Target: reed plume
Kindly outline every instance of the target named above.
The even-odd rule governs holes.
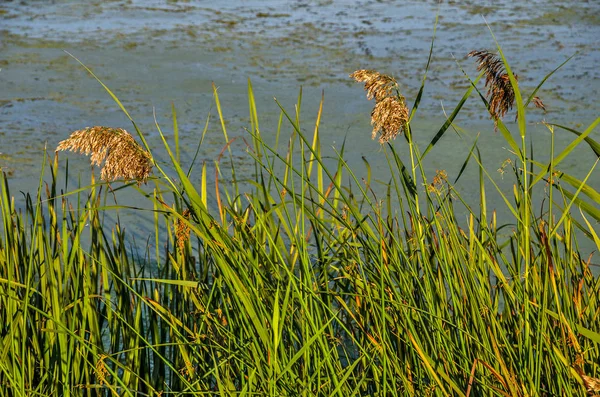
[[[600,379],[591,377],[584,375],[580,375],[583,381],[587,391],[589,395],[598,396],[600,392]]]
[[[393,77],[370,70],[358,70],[349,75],[357,82],[363,82],[368,100],[375,99],[375,105],[371,114],[371,125],[373,126],[372,137],[374,140],[380,130],[379,142],[382,144],[394,139],[400,132],[404,132],[407,126],[409,113],[406,105],[404,96],[400,95],[398,83]]]
[[[500,119],[513,107],[515,99],[515,94],[508,75],[501,58],[487,50],[481,50],[477,51],[471,51],[467,56],[477,58],[478,62],[477,71],[484,71],[485,81],[485,86],[487,89],[487,98],[489,105],[489,110],[495,123]],[[518,77],[515,73],[514,77],[518,82]]]
[[[587,376],[579,365],[575,365],[574,368],[581,378],[588,393],[588,395],[596,397],[600,395],[600,383],[600,379],[589,376]]]
[[[122,178],[126,180],[136,180],[138,184],[145,183],[152,169],[151,155],[140,146],[125,129],[96,126],[74,131],[69,138],[60,142],[55,151],[69,150],[90,155],[92,165],[100,166],[104,163],[101,172],[101,180],[112,181]]]

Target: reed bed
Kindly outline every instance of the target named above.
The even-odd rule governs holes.
[[[97,165],[119,145],[123,157],[135,160],[133,171],[116,157],[103,179],[69,191],[59,191],[57,181],[66,168],[57,155],[44,161],[42,173],[51,175],[18,209],[5,176],[0,179],[1,240],[0,246],[0,396],[212,396],[287,395],[310,396],[591,396],[600,394],[600,280],[591,259],[580,255],[580,238],[600,248],[595,226],[600,219],[600,195],[587,182],[596,164],[591,164],[589,176],[582,181],[560,171],[560,162],[581,150],[600,150],[591,136],[600,118],[582,131],[547,123],[550,140],[556,132],[572,134],[575,140],[564,150],[535,160],[527,143],[526,114],[542,83],[527,97],[522,92],[499,46],[497,54],[477,52],[497,69],[481,71],[424,151],[414,143],[411,121],[417,110],[426,79],[410,111],[393,77],[365,69],[352,75],[376,102],[371,119],[392,173],[384,197],[372,195],[370,167],[364,180],[346,164],[342,149],[334,165],[325,166],[320,145],[322,102],[311,132],[300,129],[301,93],[293,114],[282,108],[277,138],[289,140],[286,154],[263,142],[252,86],[249,81],[248,155],[254,159],[255,171],[250,189],[237,184],[225,121],[216,88],[214,98],[224,140],[223,158],[216,162],[215,191],[209,190],[207,166],[181,163],[177,117],[173,111],[173,142],[157,127],[169,157],[167,163],[156,162],[143,134],[132,121],[140,145],[125,130],[99,127],[78,131],[58,148],[85,152],[88,147]],[[464,166],[478,169],[479,206],[468,206],[454,186],[463,173],[451,177],[444,170],[428,178],[423,167],[434,145],[450,130],[464,103],[475,92],[513,152],[514,195],[506,197],[480,162],[476,143],[470,150]],[[106,224],[105,214],[119,207],[106,205],[106,196],[116,187],[135,190],[152,205],[154,251],[140,258],[118,224]],[[489,195],[500,195],[509,211],[509,219],[499,219],[485,206]],[[501,117],[514,105],[517,115],[515,138]],[[539,184],[548,184],[547,198],[533,197]],[[220,163],[228,159],[231,166],[227,184]],[[407,144],[410,158],[401,158],[395,147]],[[484,94],[477,87],[482,76],[489,80]],[[294,131],[289,138],[280,133],[286,123]],[[468,212],[467,222],[457,220],[457,212]],[[200,174],[201,184],[192,183],[191,173]],[[122,187],[114,178],[130,179]],[[126,113],[117,97],[104,87]],[[92,147],[92,141],[109,143]]]

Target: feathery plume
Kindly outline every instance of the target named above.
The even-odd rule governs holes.
[[[379,141],[383,143],[387,142],[396,137],[400,130],[403,130],[405,124],[408,120],[408,110],[406,106],[395,97],[387,97],[376,103],[371,115],[371,124],[374,126],[372,134],[372,138],[375,138],[377,131],[381,131]]]
[[[477,58],[478,62],[477,71],[483,71],[486,79],[485,86],[487,89],[487,97],[492,117],[496,123],[500,119],[513,107],[515,99],[515,94],[508,75],[505,69],[501,58],[487,50],[481,50],[479,51],[471,51],[467,56]],[[518,77],[515,73],[514,77],[518,81]]]
[[[586,389],[590,395],[594,392],[594,395],[598,395],[595,393],[600,393],[600,379],[587,376],[583,374],[580,375],[580,376],[584,382]]]
[[[143,182],[145,183],[152,169],[151,157],[149,153],[143,149],[125,129],[96,126],[74,131],[69,138],[60,142],[55,151],[68,150],[89,155],[92,165],[100,166],[104,163],[101,172],[101,180],[112,181],[121,178],[128,180],[137,180],[139,185]]]
[[[406,128],[409,113],[405,103],[405,99],[399,92],[398,82],[393,77],[370,70],[358,70],[349,75],[357,82],[363,82],[368,100],[375,99],[375,105],[371,114],[371,123],[373,126],[372,137],[374,140],[380,130],[381,132],[379,142],[383,144],[393,139],[402,131]]]

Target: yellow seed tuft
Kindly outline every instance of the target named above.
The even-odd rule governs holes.
[[[97,378],[98,376],[98,382],[101,386],[106,383],[106,379],[109,374],[104,361],[108,356],[104,354],[100,354],[98,362],[96,364],[96,369],[95,367]]]
[[[183,256],[185,247],[185,242],[189,240],[190,236],[190,228],[189,224],[183,220],[178,218],[175,225],[175,232],[177,241],[177,245],[180,253]],[[185,209],[181,215],[187,220],[189,220],[191,213],[190,209]]]
[[[600,379],[589,376],[585,374],[582,368],[577,364],[574,368],[581,378],[587,391],[589,395],[596,396],[600,393]]]
[[[586,388],[589,394],[594,393],[594,394],[600,392],[600,379],[587,376],[583,374],[580,375],[584,383]]]
[[[92,165],[100,166],[104,163],[101,172],[101,179],[107,181],[113,181],[118,179],[135,180],[140,184],[146,181],[152,169],[151,155],[140,146],[125,129],[96,126],[74,131],[69,138],[60,142],[55,151],[68,150],[89,155]]]
[[[443,193],[444,189],[444,184],[448,182],[447,178],[447,172],[444,170],[436,170],[436,173],[433,179],[432,183],[427,185],[427,190],[431,193],[436,193],[440,194]]]

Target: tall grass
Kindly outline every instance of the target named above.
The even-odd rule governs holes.
[[[600,146],[590,137],[600,118],[582,132],[548,123],[551,141],[557,129],[578,135],[563,152],[546,154],[547,160],[532,159],[526,138],[526,107],[539,88],[526,98],[498,46],[516,101],[520,142],[516,141],[499,116],[493,120],[515,153],[513,196],[504,195],[482,164],[476,143],[470,150],[464,166],[478,169],[479,206],[468,206],[455,186],[445,171],[427,179],[424,165],[432,148],[451,127],[464,102],[477,90],[477,77],[424,152],[414,141],[410,121],[403,120],[404,136],[383,147],[392,176],[382,197],[373,195],[371,169],[367,162],[365,179],[347,165],[342,148],[333,167],[325,164],[320,145],[322,102],[310,133],[300,126],[301,93],[293,114],[282,108],[276,141],[289,141],[285,154],[263,140],[252,85],[248,83],[250,124],[248,153],[255,161],[254,176],[250,189],[236,182],[236,170],[217,89],[214,98],[224,140],[224,149],[216,163],[215,190],[210,191],[206,164],[201,165],[199,186],[191,181],[194,164],[181,163],[177,117],[173,110],[173,143],[169,143],[160,126],[156,124],[169,158],[168,164],[156,162],[142,132],[132,123],[156,170],[146,189],[132,182],[119,188],[136,189],[141,199],[151,202],[155,251],[140,259],[119,225],[105,224],[104,214],[120,208],[106,204],[111,186],[101,181],[70,191],[59,191],[56,183],[63,168],[57,156],[45,162],[41,174],[50,173],[48,184],[41,176],[37,194],[26,195],[20,211],[2,175],[0,202],[3,232],[0,242],[0,396],[288,395],[583,396],[599,393],[600,323],[600,279],[592,271],[589,259],[581,257],[578,238],[600,247],[594,223],[600,220],[600,195],[587,183],[596,163],[582,182],[557,169],[562,160],[577,153],[583,140],[598,154]],[[508,209],[508,219],[499,219],[486,206],[489,195],[499,195]],[[541,182],[552,187],[546,200],[532,197]],[[408,144],[410,159],[401,158],[395,146]],[[231,174],[226,179],[220,162],[228,159]],[[423,83],[409,120],[417,110],[426,79]],[[280,134],[284,125],[293,127],[290,138]],[[456,218],[464,210],[469,214],[466,223]],[[493,110],[483,93],[482,103]],[[105,88],[127,114],[117,97]]]

